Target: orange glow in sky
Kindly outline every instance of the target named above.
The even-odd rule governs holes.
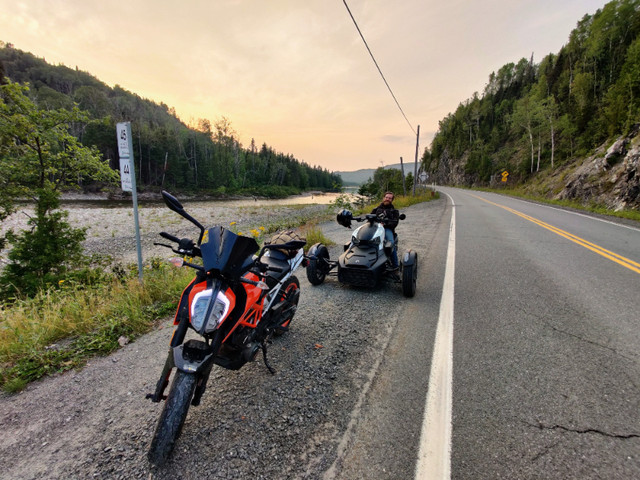
[[[109,0],[0,0],[0,39],[50,62],[84,70],[111,86],[118,85],[145,98],[173,107],[184,122],[194,124],[202,117],[214,122],[223,116],[229,119],[243,146],[248,146],[252,138],[308,163],[336,171],[376,167],[415,159],[416,138],[386,87],[341,0],[193,0],[182,2],[163,0],[134,0],[126,2]],[[536,64],[568,42],[570,32],[585,14],[592,14],[605,5],[605,0],[397,0],[346,0],[383,73],[414,130],[420,125],[420,154],[428,147],[441,119],[476,92],[482,93],[490,74],[507,63],[534,56]]]

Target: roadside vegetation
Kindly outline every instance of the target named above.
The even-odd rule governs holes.
[[[434,175],[446,164],[445,170],[458,163],[464,170],[465,180],[456,182],[471,185],[489,185],[492,179],[508,170],[510,182],[529,183],[545,171],[554,172],[590,155],[602,144],[635,131],[640,115],[640,3],[636,0],[612,0],[592,15],[585,15],[570,34],[567,42],[557,54],[549,53],[537,64],[533,56],[506,64],[490,75],[483,92],[477,92],[441,121],[429,149],[425,150],[422,159],[424,170]]]
[[[84,364],[90,356],[107,354],[150,330],[157,320],[173,313],[177,305],[177,299],[192,275],[185,269],[177,269],[163,262],[153,260],[144,268],[144,284],[139,283],[136,265],[115,268],[114,273],[98,284],[90,286],[72,281],[60,281],[59,286],[40,291],[32,297],[18,300],[11,304],[0,306],[0,385],[6,392],[15,392],[24,388],[29,382],[45,376],[61,372]]]

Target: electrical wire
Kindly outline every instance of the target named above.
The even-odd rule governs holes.
[[[346,0],[342,0],[353,22],[365,45],[371,57],[383,80],[394,100],[399,109],[413,133],[417,135],[416,131],[411,124],[408,119],[400,105],[387,81],[382,72],[378,64],[361,31],[356,21],[347,4]]]

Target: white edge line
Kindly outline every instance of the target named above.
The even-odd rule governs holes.
[[[452,403],[453,353],[454,290],[455,268],[455,204],[452,197],[445,193],[452,203],[452,210],[445,273],[437,328],[436,333],[424,415],[421,434],[418,458],[415,473],[415,479],[424,479],[445,480],[451,477]]]

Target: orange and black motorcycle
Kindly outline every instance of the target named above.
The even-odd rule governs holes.
[[[174,320],[175,330],[171,339],[169,353],[154,393],[146,395],[154,402],[166,400],[147,456],[152,464],[161,465],[168,459],[181,432],[190,405],[199,405],[212,369],[216,365],[233,370],[239,369],[262,352],[265,364],[270,372],[275,373],[267,358],[267,346],[272,336],[285,333],[296,311],[300,293],[299,281],[294,274],[295,270],[307,261],[303,253],[304,240],[289,237],[286,242],[267,243],[260,249],[255,239],[239,235],[220,226],[205,229],[199,222],[188,214],[178,200],[168,192],[161,192],[168,208],[190,221],[201,230],[197,243],[188,238],[180,239],[165,232],[159,233],[163,238],[175,242],[177,246],[162,244],[182,256],[203,258],[201,266],[175,258],[175,264],[191,267],[196,270],[196,276],[182,293]],[[175,373],[168,397],[164,395],[174,369]],[[200,338],[185,339],[190,329],[196,332]]]

